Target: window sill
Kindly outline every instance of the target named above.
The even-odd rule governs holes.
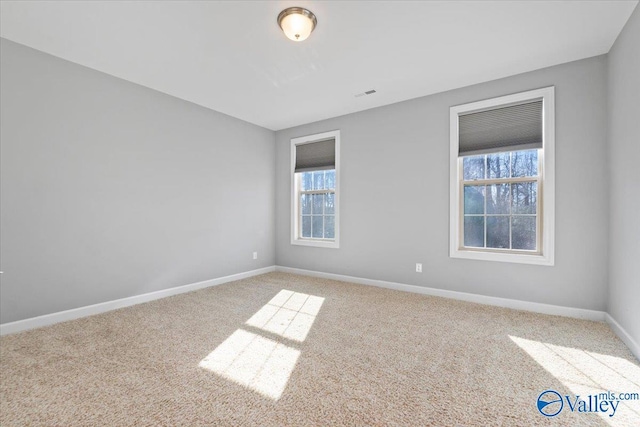
[[[313,247],[332,248],[339,248],[339,243],[337,240],[331,241],[323,240],[301,239],[292,239],[291,242],[292,245],[307,246]]]
[[[537,254],[508,253],[500,252],[479,251],[459,249],[454,249],[450,251],[450,258],[472,259],[473,260],[489,261],[513,263],[528,264],[550,266],[554,266],[554,260],[552,256]]]

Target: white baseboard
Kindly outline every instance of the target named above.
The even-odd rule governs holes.
[[[0,325],[0,335],[10,334],[74,319],[97,314],[142,303],[196,290],[263,274],[275,271],[275,266],[267,267],[231,275],[171,288],[115,300],[58,312],[27,319],[6,323]]]
[[[448,298],[470,302],[547,314],[598,321],[604,321],[606,312],[600,311],[561,306],[488,296],[412,285],[384,281],[322,272],[281,266],[276,266],[276,271],[330,279],[385,288],[421,294]]]
[[[614,318],[607,313],[600,311],[560,306],[466,293],[357,277],[281,266],[271,266],[259,269],[153,292],[92,305],[8,323],[0,324],[0,335],[6,335],[105,312],[196,290],[267,273],[277,271],[342,281],[434,296],[442,297],[533,312],[599,321],[606,321],[623,342],[627,345],[635,356],[640,360],[640,348],[637,343]]]
[[[636,341],[627,332],[610,314],[606,313],[606,321],[610,326],[611,328],[621,340],[630,350],[639,361],[640,359],[640,347]]]

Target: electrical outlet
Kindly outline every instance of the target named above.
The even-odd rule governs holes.
[[[422,273],[422,263],[416,263],[416,272]]]
[[[258,259],[258,252],[253,252],[253,258],[254,260]]]

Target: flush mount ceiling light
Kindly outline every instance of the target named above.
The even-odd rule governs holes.
[[[315,15],[307,9],[299,7],[291,7],[281,11],[277,18],[278,24],[288,38],[294,41],[302,41],[308,38],[311,33],[317,25],[317,20]]]

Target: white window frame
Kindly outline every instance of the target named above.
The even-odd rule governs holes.
[[[291,244],[296,245],[329,248],[339,248],[340,226],[339,214],[340,200],[340,130],[336,130],[327,132],[294,138],[291,139],[291,167],[290,171],[291,179]],[[300,180],[296,178],[295,168],[296,160],[296,146],[311,143],[322,141],[329,139],[335,139],[335,197],[334,201],[335,211],[335,235],[334,239],[324,239],[302,238],[300,234],[300,207],[299,198]]]
[[[555,109],[554,86],[543,88],[451,107],[450,114],[450,257],[467,259],[554,266],[555,208]],[[539,211],[538,220],[538,251],[529,253],[523,251],[486,248],[469,248],[463,246],[463,194],[461,190],[463,158],[459,156],[458,123],[459,116],[463,114],[495,108],[499,106],[524,102],[536,99],[543,99],[543,147],[538,154],[539,167],[538,194]]]

